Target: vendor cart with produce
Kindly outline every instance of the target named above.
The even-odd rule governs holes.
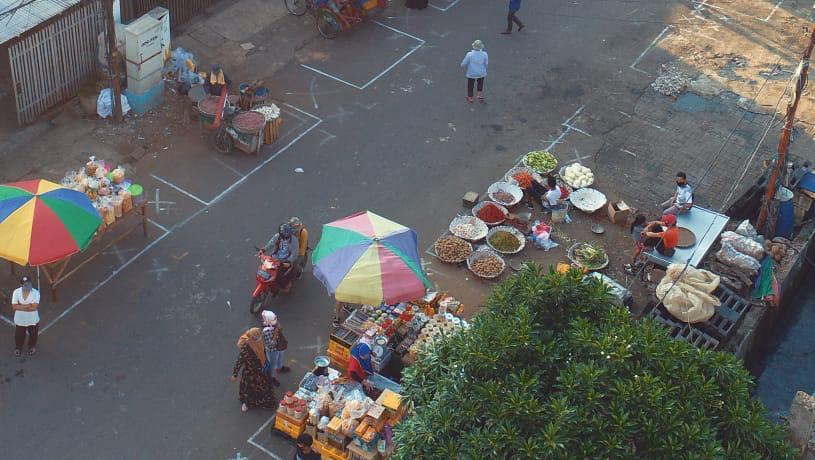
[[[296,16],[301,16],[310,11],[315,17],[317,29],[321,36],[327,39],[334,39],[340,31],[344,31],[383,11],[386,6],[386,0],[284,0],[284,4],[290,13]]]
[[[198,102],[201,128],[212,131],[210,139],[214,149],[220,153],[227,155],[235,148],[250,154],[257,154],[263,145],[275,142],[279,136],[279,127],[282,122],[280,107],[265,102],[265,95],[259,98],[257,94],[267,94],[265,88],[252,85],[241,84],[241,96],[228,96],[224,98],[209,96]]]

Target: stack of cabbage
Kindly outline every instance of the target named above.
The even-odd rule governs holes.
[[[563,170],[563,178],[566,183],[577,188],[590,186],[594,180],[594,175],[590,169],[578,163],[574,163],[565,167]]]

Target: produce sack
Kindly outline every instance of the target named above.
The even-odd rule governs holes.
[[[671,264],[668,268],[666,275],[660,282],[656,289],[656,296],[660,299],[667,310],[676,318],[687,323],[695,323],[707,321],[713,316],[715,307],[721,304],[719,299],[710,294],[719,285],[720,277],[706,270],[701,270],[688,266],[683,275],[684,264]]]
[[[755,274],[760,267],[759,261],[752,257],[737,250],[729,242],[723,242],[722,247],[716,254],[716,258],[721,262],[725,264],[748,272],[751,274]]]
[[[754,227],[750,224],[749,220],[745,220],[740,223],[736,229],[735,233],[753,239],[758,236],[758,234]]]
[[[722,243],[726,242],[733,246],[737,251],[750,256],[757,260],[760,260],[764,257],[765,251],[762,245],[750,238],[734,232],[727,231],[722,233],[721,237]]]

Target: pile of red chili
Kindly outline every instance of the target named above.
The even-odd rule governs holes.
[[[522,189],[526,189],[530,187],[533,179],[531,174],[527,172],[521,171],[512,176],[518,183],[519,187]]]
[[[501,221],[505,219],[505,215],[503,211],[494,204],[492,203],[486,203],[482,208],[478,210],[476,214],[478,218],[487,223],[496,223]]]

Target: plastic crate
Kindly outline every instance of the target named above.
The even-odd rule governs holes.
[[[275,429],[295,440],[305,431],[306,423],[306,419],[298,420],[283,413],[278,411],[275,417],[274,429]]]

